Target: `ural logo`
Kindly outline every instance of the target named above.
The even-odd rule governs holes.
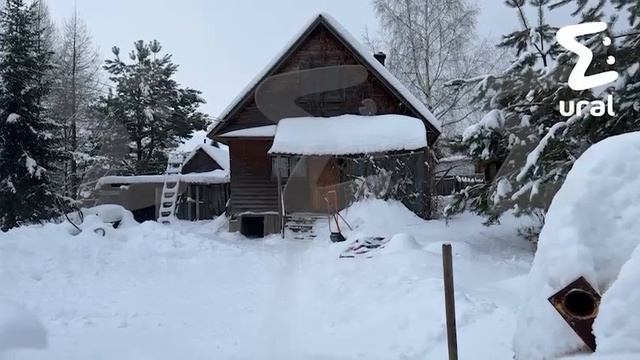
[[[576,38],[580,36],[599,33],[607,30],[607,25],[602,22],[592,22],[575,25],[567,26],[560,29],[556,34],[557,42],[568,50],[578,55],[578,60],[568,79],[568,84],[570,88],[576,91],[591,89],[614,82],[618,78],[619,74],[615,71],[609,71],[597,74],[586,76],[586,72],[591,64],[593,58],[593,54],[591,50],[577,41]],[[560,101],[559,108],[561,115],[567,117],[582,115],[584,108],[587,108],[590,114],[597,117],[602,116],[606,113],[611,116],[616,116],[613,107],[613,95],[608,95],[606,104],[603,100],[588,101],[586,100],[576,101]],[[603,44],[607,46],[611,45],[612,41],[610,37],[603,37]],[[606,61],[609,65],[615,64],[615,58],[609,55]]]
[[[593,59],[593,54],[589,48],[579,43],[576,39],[579,36],[598,33],[606,30],[607,26],[604,22],[591,22],[577,25],[566,26],[560,29],[557,33],[556,38],[560,45],[579,56],[577,63],[570,75],[568,82],[571,89],[578,91],[595,88],[615,81],[618,77],[618,73],[614,71],[610,71],[588,76],[584,76]],[[612,66],[615,62],[615,58],[612,55],[607,58],[607,63]],[[603,44],[607,46],[611,45],[611,40],[608,36],[603,39]]]

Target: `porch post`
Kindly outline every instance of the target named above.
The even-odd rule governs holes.
[[[195,189],[196,193],[195,192],[196,202],[196,220],[200,221],[200,185],[195,185]]]
[[[192,202],[190,201],[192,194],[192,186],[191,184],[187,184],[187,186],[185,190],[186,196],[186,200],[184,203],[186,204],[187,212],[187,217],[189,221],[193,221],[193,215]]]
[[[278,205],[279,203],[278,212],[281,224],[281,235],[284,240],[285,234],[285,219],[284,206],[282,190],[281,167],[282,164],[281,161],[282,158],[278,155],[276,155],[276,172],[278,192]]]

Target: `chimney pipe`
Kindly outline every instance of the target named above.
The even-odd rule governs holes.
[[[378,51],[380,52],[375,53],[374,56],[383,66],[385,65],[385,61],[387,56],[384,52]]]

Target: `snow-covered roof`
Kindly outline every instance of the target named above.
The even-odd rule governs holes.
[[[302,28],[276,55],[267,65],[263,70],[259,72],[222,112],[219,118],[226,119],[230,114],[242,101],[247,96],[253,91],[262,80],[272,72],[285,56],[288,52],[318,21],[323,23],[336,33],[338,37],[353,49],[358,57],[377,73],[386,83],[396,91],[422,116],[436,129],[440,132],[441,128],[440,123],[425,105],[415,96],[383,65],[378,61],[368,49],[364,46],[348,31],[336,20],[331,16],[325,13],[321,13],[308,21]]]
[[[176,149],[176,153],[185,153],[190,152],[197,146],[201,144],[210,144],[211,140],[207,136],[208,132],[205,130],[199,130],[193,132],[190,137],[184,140],[180,143]]]
[[[187,174],[171,175],[171,180],[178,180],[181,182],[189,184],[222,184],[230,182],[230,173],[226,170],[219,170],[201,173],[191,173]],[[139,175],[135,176],[107,176],[99,179],[96,186],[98,188],[105,185],[120,185],[143,184],[161,184],[165,182],[166,176],[164,175]]]
[[[203,143],[196,146],[191,151],[184,159],[183,165],[187,163],[197,154],[199,150],[202,150],[222,168],[208,172],[171,175],[171,179],[179,180],[184,183],[193,184],[215,184],[228,183],[230,180],[230,162],[228,149],[224,148],[220,148],[207,144]],[[165,182],[166,175],[162,174],[154,175],[111,176],[101,177],[96,184],[96,188],[106,185],[115,185],[120,184],[124,185],[137,184],[161,184]]]
[[[184,160],[184,164],[188,163],[198,152],[199,150],[203,151],[219,165],[225,170],[229,170],[230,168],[229,152],[227,149],[223,149],[207,144],[202,143],[196,146]]]
[[[276,130],[276,125],[269,125],[265,126],[261,126],[232,131],[218,135],[220,137],[274,137]]]
[[[335,117],[303,117],[282,119],[278,124],[273,143],[269,153],[276,154],[319,155],[341,155],[375,153],[391,151],[415,150],[427,147],[425,126],[421,119],[399,115],[379,115],[375,116],[344,115]]]

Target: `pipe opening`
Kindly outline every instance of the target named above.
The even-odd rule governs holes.
[[[567,310],[568,314],[576,318],[583,319],[588,319],[593,318],[597,315],[598,305],[596,298],[591,293],[581,289],[573,289],[566,294],[563,299],[563,307]]]

